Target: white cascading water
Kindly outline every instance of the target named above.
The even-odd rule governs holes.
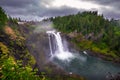
[[[74,57],[72,53],[71,53],[67,50],[63,50],[65,49],[63,45],[61,35],[60,37],[60,32],[56,32],[55,34],[55,31],[47,31],[47,34],[49,34],[49,40],[50,52],[52,57],[56,57],[61,60],[65,60],[70,61],[70,59],[72,59]],[[50,40],[50,35],[53,35],[54,36],[56,41],[53,42],[57,42],[55,44],[57,45],[57,49],[56,49],[54,54],[52,50],[51,38]]]

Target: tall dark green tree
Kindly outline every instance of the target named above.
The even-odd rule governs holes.
[[[5,11],[1,8],[3,7],[0,7],[0,30],[3,30],[4,25],[6,24],[8,19],[6,13],[5,15]]]

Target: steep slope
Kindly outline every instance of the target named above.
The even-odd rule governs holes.
[[[65,16],[61,17],[50,18],[51,22],[52,20],[54,24],[54,27],[58,30],[62,32],[67,36],[68,36],[71,42],[76,45],[79,50],[88,50],[93,52],[96,53],[92,55],[103,56],[102,58],[106,59],[107,60],[111,60],[117,62],[119,62],[120,60],[120,40],[120,28],[119,21],[113,19],[109,20],[106,19],[102,16],[104,15],[98,15],[96,11],[92,12],[90,11],[88,12],[84,12],[80,13],[80,11],[78,14]]]

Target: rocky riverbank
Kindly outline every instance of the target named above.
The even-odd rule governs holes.
[[[85,38],[81,37],[78,39],[77,37],[81,35],[80,33],[78,34],[74,32],[74,33],[70,33],[70,34],[64,34],[64,33],[62,33],[62,36],[67,39],[68,42],[69,42],[69,47],[75,48],[74,49],[76,49],[77,51],[83,52],[83,51],[86,51],[88,53],[88,55],[100,58],[107,61],[110,61],[115,63],[120,63],[120,57],[115,55],[115,57],[111,55],[109,55],[109,51],[108,54],[105,54],[98,51],[95,51],[95,50],[91,49],[92,44],[88,46],[86,45],[88,48],[86,49],[84,46],[83,47],[82,46],[80,46],[77,44],[84,43],[84,41],[82,42],[83,39],[85,39]],[[88,41],[88,44],[89,44],[89,41]],[[78,40],[77,39],[78,39]],[[82,48],[81,47],[82,47]],[[113,54],[114,54],[114,53]]]

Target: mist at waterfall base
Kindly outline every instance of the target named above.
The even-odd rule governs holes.
[[[54,24],[50,21],[41,21],[39,24],[35,25],[34,33],[46,33],[46,31],[50,30],[54,30],[53,25]]]
[[[56,32],[55,34],[55,31],[47,31],[49,38],[49,43],[50,49],[51,57],[57,57],[58,59],[63,60],[70,61],[74,56],[73,57],[72,53],[69,52],[67,48],[68,47],[64,47],[62,41],[60,34],[60,32]],[[50,42],[53,40],[50,38],[54,37],[54,50],[53,52],[53,45],[52,47],[53,44],[50,44],[53,43],[53,42]]]
[[[48,37],[49,39],[50,53],[52,60],[52,61],[61,67],[66,71],[70,73],[71,75],[71,73],[78,74],[87,78],[87,80],[105,80],[106,76],[110,72],[111,74],[115,74],[119,72],[120,72],[120,65],[106,61],[101,60],[101,59],[90,56],[85,51],[80,53],[74,52],[70,52],[67,46],[67,45],[66,41],[63,40],[60,35],[60,32],[51,31],[47,31]]]

